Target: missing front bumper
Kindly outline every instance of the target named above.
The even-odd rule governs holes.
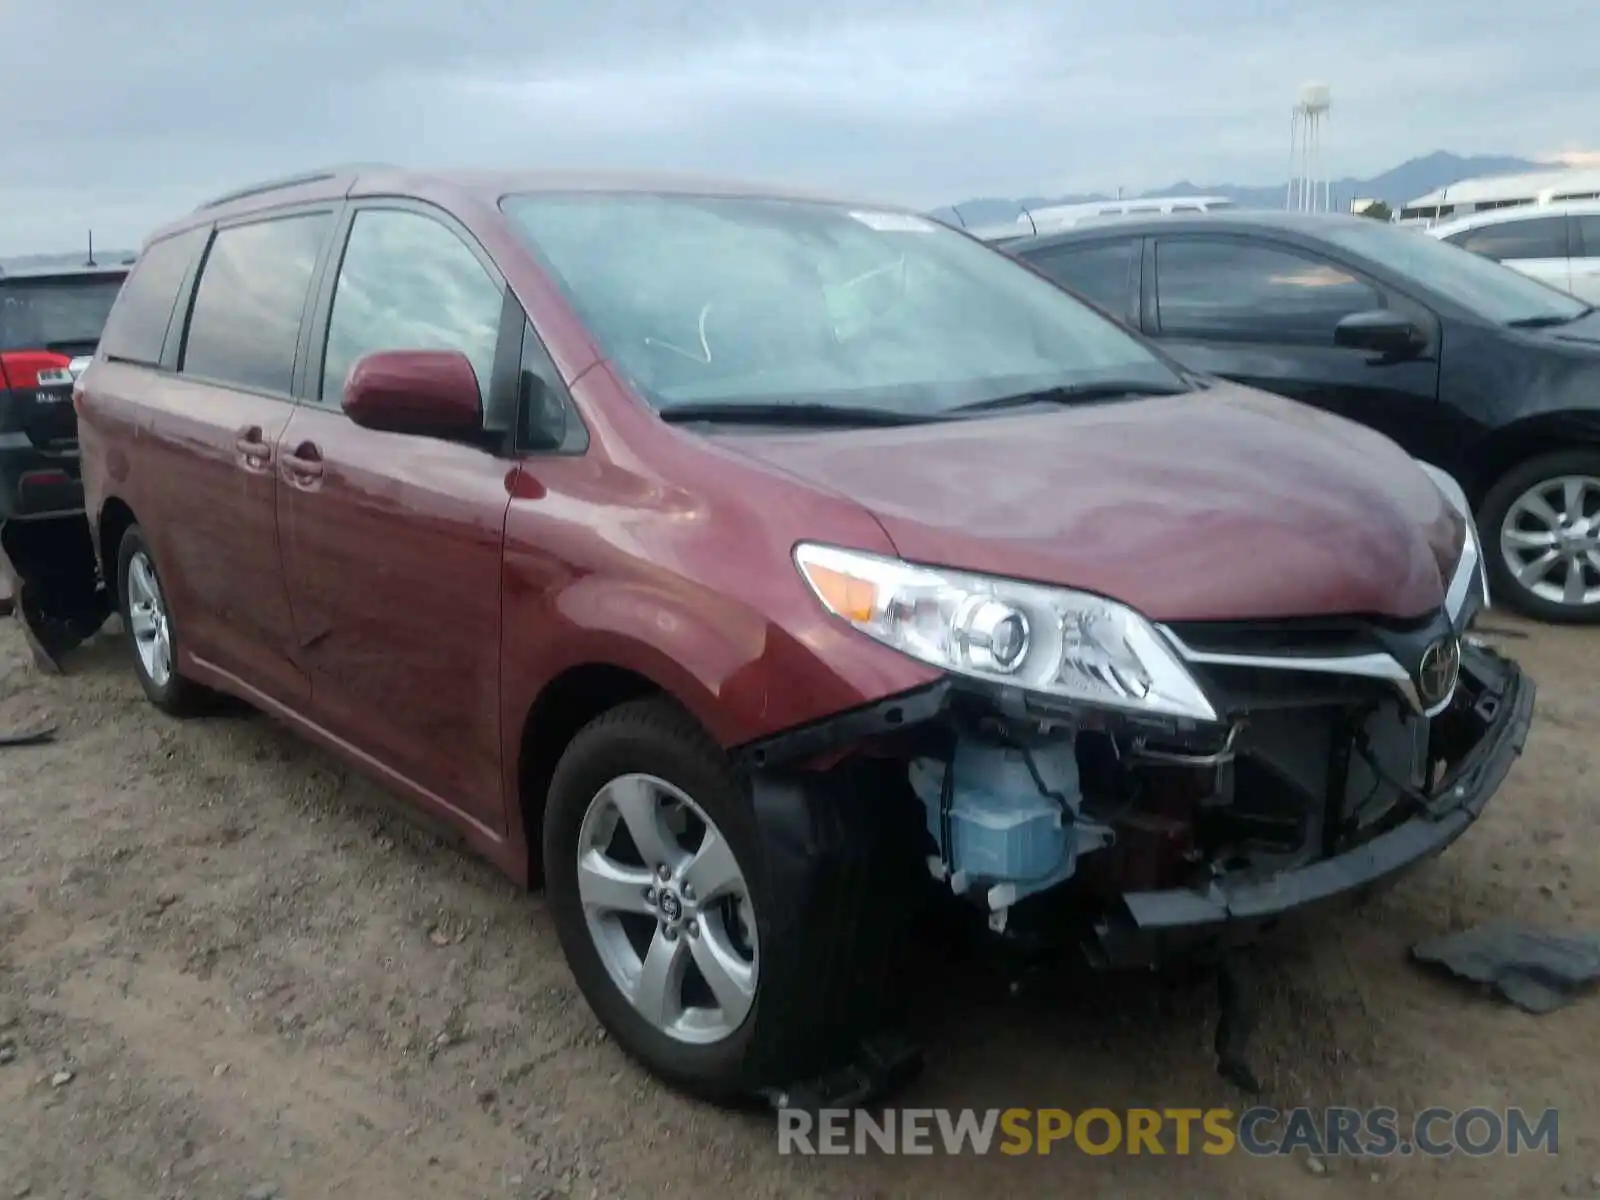
[[[1203,957],[1258,938],[1289,915],[1369,894],[1417,863],[1443,851],[1476,819],[1525,745],[1536,687],[1514,664],[1482,646],[1467,646],[1462,660],[1465,688],[1441,729],[1449,733],[1451,767],[1425,791],[1417,789],[1373,823],[1342,826],[1307,820],[1304,852],[1280,858],[1281,869],[1264,858],[1230,870],[1214,866],[1203,884],[1144,886],[1130,879],[1108,891],[1087,889],[1082,877],[1034,897],[1027,919],[1006,932],[1010,940],[1054,946],[1081,945],[1093,964],[1104,967],[1155,966],[1165,959]],[[785,804],[840,803],[904,809],[906,851],[921,857],[926,846],[918,799],[906,795],[904,765],[947,735],[954,713],[973,698],[970,690],[945,682],[743,748],[735,753],[769,806],[780,793]],[[1334,795],[1332,811],[1343,803],[1344,787]],[[996,701],[996,712],[1015,708]]]
[[[1462,667],[1480,687],[1472,710],[1483,722],[1482,735],[1432,791],[1429,801],[1406,820],[1368,840],[1325,858],[1260,879],[1223,874],[1204,888],[1129,892],[1096,921],[1088,945],[1096,964],[1110,967],[1153,966],[1170,957],[1220,953],[1241,943],[1254,941],[1285,918],[1342,901],[1354,901],[1385,887],[1413,866],[1446,850],[1479,816],[1524,748],[1532,717],[1537,685],[1514,664],[1481,646],[1467,646]]]

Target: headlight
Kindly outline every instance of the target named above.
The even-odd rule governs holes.
[[[1457,575],[1466,579],[1453,580],[1448,592],[1452,608],[1451,617],[1455,616],[1470,589],[1472,573],[1476,573],[1477,589],[1484,607],[1490,604],[1487,577],[1487,568],[1478,534],[1474,515],[1464,490],[1453,476],[1435,465],[1416,459],[1417,464],[1432,480],[1454,509],[1462,516],[1466,529]]]
[[[807,543],[796,548],[796,566],[825,607],[863,633],[922,662],[966,676],[1094,705],[1208,721],[1218,718],[1206,695],[1151,624],[1128,606],[1092,594],[955,571],[929,568],[863,552]]]

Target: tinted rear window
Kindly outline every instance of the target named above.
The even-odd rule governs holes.
[[[91,352],[97,344],[122,282],[122,275],[82,275],[0,278],[0,350],[52,350],[73,355]]]
[[[1129,310],[1135,281],[1134,268],[1138,246],[1132,239],[1083,246],[1055,247],[1027,256],[1041,272],[1075,290],[1118,318],[1125,318]]]
[[[182,372],[247,389],[286,394],[291,390],[299,328],[317,258],[333,223],[331,213],[313,213],[272,219],[219,230],[206,257],[196,289],[181,366]]]
[[[1452,236],[1447,240],[1481,256],[1497,261],[1568,257],[1567,222],[1565,216],[1551,216],[1534,219],[1509,221],[1486,225]]]
[[[124,286],[107,322],[102,340],[106,357],[149,365],[159,365],[170,320],[182,282],[194,255],[203,243],[208,230],[202,227],[151,244],[143,253]]]

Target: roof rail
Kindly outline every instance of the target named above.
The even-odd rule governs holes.
[[[298,173],[248,185],[235,189],[197,205],[196,212],[218,207],[234,201],[279,190],[330,180],[342,175],[368,170],[396,170],[391,164],[379,163],[352,163]]]

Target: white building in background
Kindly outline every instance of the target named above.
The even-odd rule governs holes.
[[[1485,177],[1458,182],[1407,202],[1398,215],[1399,223],[1425,225],[1490,209],[1578,200],[1600,199],[1600,168],[1557,168],[1551,170]]]

